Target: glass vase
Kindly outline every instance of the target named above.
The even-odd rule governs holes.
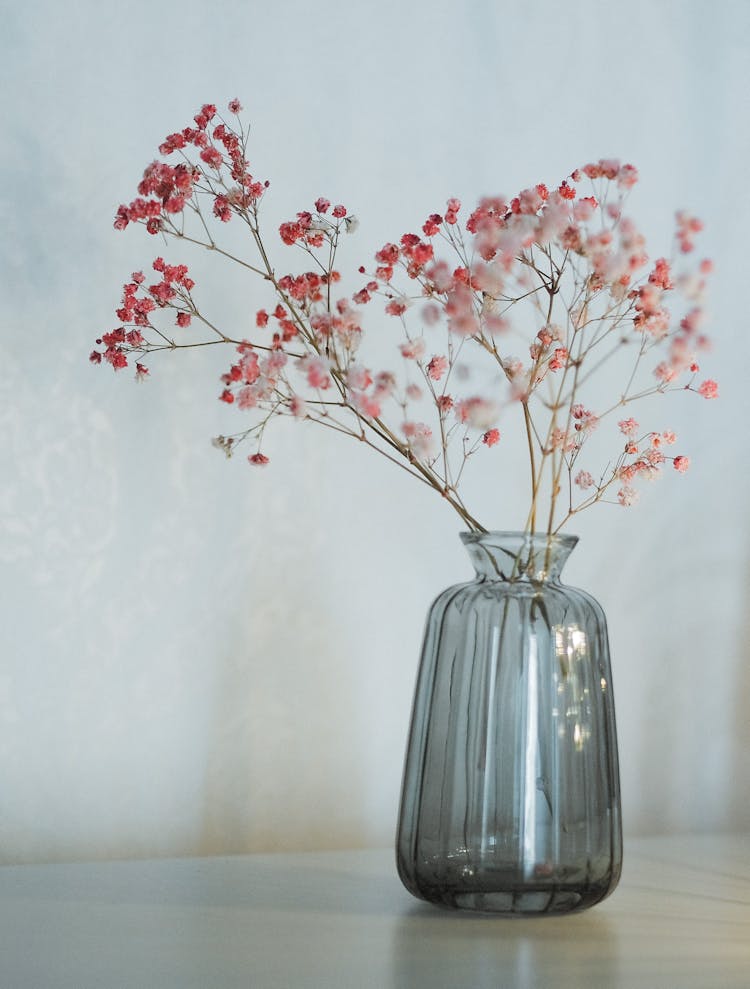
[[[506,914],[557,914],[589,908],[611,893],[619,879],[622,856],[620,793],[612,685],[606,622],[601,606],[587,593],[561,584],[559,571],[577,542],[577,537],[494,532],[460,534],[476,571],[475,580],[448,588],[435,600],[428,614],[405,763],[397,842],[397,864],[402,883],[417,897],[449,907]]]

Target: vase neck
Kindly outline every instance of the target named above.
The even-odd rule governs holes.
[[[463,532],[460,537],[466,547],[478,577],[487,580],[545,582],[557,582],[564,564],[578,541],[576,536],[564,535],[530,534],[526,532]]]

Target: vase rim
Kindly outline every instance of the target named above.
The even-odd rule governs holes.
[[[469,554],[479,579],[510,581],[530,580],[534,582],[557,581],[564,564],[579,541],[577,536],[568,534],[531,533],[527,531],[508,531],[500,530],[487,532],[465,531],[460,533],[460,537]]]
[[[536,541],[545,543],[549,542],[572,548],[579,542],[579,536],[567,533],[561,534],[549,534],[545,532],[531,532],[527,530],[490,530],[481,532],[469,530],[459,532],[460,538],[464,544],[507,539]]]

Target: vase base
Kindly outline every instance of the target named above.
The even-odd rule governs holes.
[[[426,885],[417,890],[409,887],[411,892],[420,898],[444,908],[497,915],[516,916],[552,915],[578,912],[594,906],[603,900],[614,889],[616,882],[609,877],[601,882],[589,882],[576,885],[556,885],[494,889],[469,889],[448,885]]]
[[[445,905],[457,909],[513,916],[547,915],[577,912],[597,904],[606,894],[606,888],[599,890],[589,889],[581,891],[562,890],[515,892],[484,892],[456,894],[444,901]]]

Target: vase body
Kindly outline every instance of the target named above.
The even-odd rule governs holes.
[[[436,599],[428,614],[405,763],[397,842],[397,864],[402,883],[417,897],[446,906],[505,914],[557,914],[591,907],[610,893],[619,879],[622,855],[619,779],[610,663],[605,614],[589,594],[563,585],[558,575],[577,538],[507,533],[463,533],[476,573],[475,580],[449,588]]]

